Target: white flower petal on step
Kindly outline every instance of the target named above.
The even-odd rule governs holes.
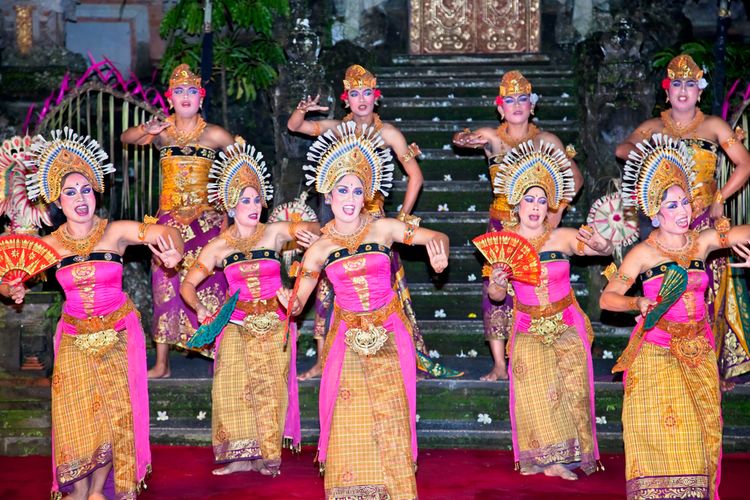
[[[440,118],[438,117],[433,117],[432,122],[440,122]]]
[[[483,173],[478,175],[478,180],[483,182],[487,182],[488,180],[487,175]]]
[[[568,121],[568,117],[566,116],[564,116],[562,120],[563,122],[567,122]]]
[[[439,212],[443,211],[446,212],[450,211],[447,203],[442,203],[444,204],[439,204],[437,210]]]
[[[408,182],[408,176],[404,175],[403,175],[401,179],[401,182]]]
[[[564,92],[563,92],[560,97],[563,98],[568,98],[571,96],[568,93]]]
[[[159,421],[165,421],[169,420],[169,416],[168,416],[166,411],[157,411],[157,416],[156,420]]]
[[[448,182],[452,181],[452,177],[451,174],[444,174],[443,179],[446,182]]]
[[[434,317],[437,318],[444,318],[447,316],[444,310],[445,309],[438,309],[434,311]]]
[[[478,354],[478,353],[476,350],[472,349],[467,352],[467,355],[472,358],[476,358]]]
[[[397,211],[401,211],[402,207],[403,209],[403,204],[399,204],[397,207]]]
[[[315,357],[317,353],[315,349],[313,348],[308,348],[306,352],[305,353],[306,357],[311,358],[311,357]]]
[[[486,425],[490,424],[492,421],[492,419],[488,414],[484,413],[480,413],[477,417],[477,422]]]
[[[596,419],[596,424],[599,425],[606,425],[607,423],[607,421],[606,416],[597,416]]]
[[[468,212],[475,212],[476,210],[476,205],[470,205],[467,209]]]
[[[419,95],[415,95],[413,98],[418,99],[422,97]]]
[[[613,359],[613,352],[608,350],[603,350],[602,357],[602,359]]]
[[[206,411],[199,411],[198,415],[196,416],[197,420],[201,421],[205,419],[207,414]]]
[[[477,279],[476,275],[473,273],[472,273],[467,276],[467,281],[472,282],[476,281]]]
[[[453,99],[455,97],[454,94],[451,93],[450,95],[449,93],[447,97],[450,99]]]
[[[466,122],[473,122],[473,118],[468,118],[467,117]]]
[[[575,293],[576,296],[588,296],[589,294],[589,290],[586,288],[581,288],[583,289],[576,290]]]
[[[460,353],[455,354],[455,356],[459,358],[463,358],[467,357],[465,353],[461,349]]]
[[[471,247],[472,246],[472,242],[470,240],[466,240],[466,241],[463,246],[467,247]]]
[[[415,414],[415,421],[418,422],[420,421],[420,416],[419,414]]]
[[[401,122],[402,120],[402,118],[394,118],[394,121],[397,122]]]
[[[438,359],[441,357],[439,352],[436,350],[430,350],[429,349],[428,354],[431,359]]]
[[[443,150],[451,150],[452,148],[453,147],[449,144],[444,144],[442,147]]]
[[[570,281],[573,282],[578,282],[580,278],[580,275],[576,274],[571,274],[570,277]]]

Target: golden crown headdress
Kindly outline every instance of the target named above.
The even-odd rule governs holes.
[[[267,207],[267,201],[271,200],[273,195],[273,187],[269,184],[270,177],[262,153],[253,147],[243,142],[233,144],[227,147],[225,152],[220,152],[218,157],[214,162],[209,173],[209,178],[217,180],[207,184],[208,201],[216,204],[225,211],[235,207],[239,201],[242,191],[247,187],[254,187],[261,198],[263,207]]]
[[[529,81],[524,77],[520,71],[513,70],[505,73],[502,78],[499,87],[499,95],[502,97],[518,94],[532,94],[532,87]]]
[[[667,76],[670,80],[679,79],[690,79],[699,80],[704,77],[704,72],[695,62],[690,55],[684,54],[680,54],[672,59],[667,66]]]
[[[651,139],[636,144],[637,149],[631,151],[624,167],[622,187],[623,197],[623,206],[628,207],[636,206],[642,210],[646,216],[653,217],[657,214],[661,206],[663,193],[672,186],[677,185],[681,187],[690,199],[695,178],[694,163],[690,150],[684,141],[677,140],[665,135],[657,133],[653,135]]]
[[[320,193],[328,193],[332,191],[337,180],[348,173],[357,176],[363,183],[366,200],[371,200],[378,190],[387,197],[386,188],[391,187],[393,168],[391,153],[374,127],[364,127],[359,129],[354,122],[347,122],[336,126],[336,132],[328,130],[316,140],[308,150],[307,159],[314,164],[304,166],[305,170],[313,173],[306,175],[308,185],[315,183],[316,190]]]
[[[493,182],[494,186],[494,192],[505,196],[509,205],[514,206],[519,204],[524,194],[532,187],[539,187],[545,191],[548,199],[548,206],[552,209],[557,209],[562,200],[571,201],[575,193],[573,176],[570,168],[571,164],[565,153],[551,143],[541,141],[537,147],[532,140],[516,146],[504,156]]]
[[[108,156],[97,141],[87,136],[80,136],[70,128],[66,127],[62,130],[52,130],[50,142],[40,136],[36,137],[30,148],[30,154],[25,162],[28,166],[36,168],[36,173],[27,176],[26,185],[29,198],[33,200],[41,196],[45,203],[50,203],[59,199],[63,178],[70,173],[80,173],[88,179],[94,190],[100,193],[104,191],[104,176],[115,171],[114,165],[107,163]]]
[[[169,88],[173,89],[181,85],[192,86],[199,88],[201,88],[201,77],[192,72],[188,64],[179,64],[173,71],[169,80]]]
[[[373,73],[372,73],[360,65],[354,64],[347,68],[343,82],[344,90],[346,91],[354,89],[359,89],[368,88],[375,89],[377,80]]]

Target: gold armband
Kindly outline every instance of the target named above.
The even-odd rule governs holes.
[[[635,279],[630,277],[625,274],[621,272],[617,272],[614,278],[620,281],[631,287],[635,281]]]
[[[725,217],[720,217],[715,221],[714,226],[718,233],[720,245],[721,248],[727,248],[729,245],[728,237],[728,233],[731,228],[731,223],[729,218]]]
[[[191,269],[193,269],[197,270],[206,276],[211,276],[212,272],[208,270],[207,266],[206,266],[196,259],[191,267]]]
[[[399,158],[402,164],[405,163],[421,154],[421,150],[416,143],[411,143],[407,148],[407,152]]]
[[[144,241],[146,236],[147,231],[150,226],[158,222],[157,218],[148,215],[144,215],[144,221],[139,225],[138,232],[138,237],[139,241]]]
[[[720,142],[720,144],[725,151],[735,143],[740,143],[744,140],[745,136],[745,132],[742,128],[738,126],[735,130],[732,136],[725,140]]]
[[[310,278],[318,280],[320,276],[320,272],[307,269],[302,267],[299,261],[295,261],[291,266],[288,273],[290,277],[303,278]]]
[[[601,275],[605,277],[608,281],[612,281],[611,280],[617,272],[618,268],[614,262],[611,262],[601,273]]]
[[[565,153],[568,159],[573,159],[577,154],[577,152],[575,148],[572,144],[568,144],[565,148]]]

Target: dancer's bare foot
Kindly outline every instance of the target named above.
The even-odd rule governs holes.
[[[560,464],[556,464],[549,466],[544,469],[544,475],[552,477],[560,477],[566,480],[577,480],[578,476],[573,472],[569,470]]]
[[[148,370],[147,375],[149,379],[169,378],[171,374],[169,367],[165,365],[161,365],[157,364],[152,368]]]
[[[519,472],[523,475],[532,475],[537,474],[541,472],[543,472],[543,468],[536,465],[532,465],[530,466],[522,467]]]
[[[720,386],[721,392],[728,392],[734,389],[736,384],[733,382],[729,380],[720,379]]]
[[[107,497],[101,493],[96,492],[98,493],[90,493],[88,496],[88,500],[107,500]]]
[[[318,360],[313,367],[304,373],[298,376],[298,380],[301,381],[308,380],[308,379],[320,377],[322,373],[322,367],[320,361]]]
[[[246,461],[238,461],[232,462],[223,467],[213,470],[212,473],[214,475],[226,475],[231,474],[235,472],[241,472],[257,470],[253,465],[253,461],[244,460]]]
[[[487,374],[480,377],[480,380],[487,381],[508,380],[508,374],[506,365],[502,365],[494,365],[492,370]]]

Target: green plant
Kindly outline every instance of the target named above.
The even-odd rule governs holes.
[[[287,16],[289,12],[288,0],[213,0],[211,22],[213,34],[213,70],[212,79],[219,82],[225,111],[227,95],[239,101],[253,101],[258,92],[271,86],[278,79],[277,66],[284,63],[285,59],[282,47],[273,36],[273,25],[277,18]],[[197,69],[201,59],[201,36],[203,32],[204,0],[179,0],[174,7],[167,12],[160,26],[160,35],[168,42],[162,61],[162,80],[167,83],[172,69],[183,62]]]

